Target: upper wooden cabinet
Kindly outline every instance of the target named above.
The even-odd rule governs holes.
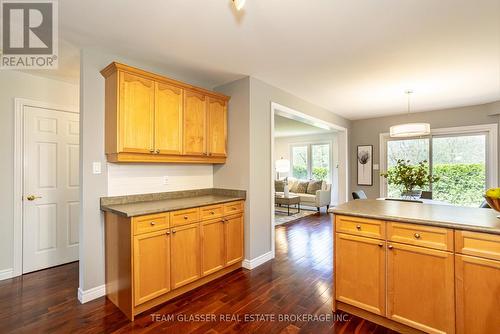
[[[227,96],[118,63],[112,63],[100,72],[106,78],[105,91],[105,149],[108,161],[113,162],[166,162],[189,163],[225,163],[227,139]]]
[[[184,117],[184,154],[188,155],[203,156],[207,156],[207,98],[202,94],[191,92],[186,92],[185,96],[184,105],[185,110]]]

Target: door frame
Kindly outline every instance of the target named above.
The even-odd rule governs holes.
[[[13,203],[14,207],[13,232],[13,264],[12,277],[22,276],[23,246],[23,182],[24,162],[23,158],[24,154],[24,107],[33,107],[73,113],[79,114],[78,107],[72,106],[57,105],[51,103],[21,98],[14,98],[14,163],[13,178],[14,184]]]
[[[330,128],[338,131],[336,143],[338,151],[338,178],[339,182],[338,189],[338,205],[348,201],[349,185],[349,166],[350,162],[348,158],[349,153],[348,140],[348,129],[340,125],[323,120],[312,116],[275,102],[271,102],[270,122],[271,122],[270,150],[271,166],[270,170],[271,176],[270,189],[269,193],[271,198],[271,254],[273,259],[275,256],[275,221],[274,217],[275,203],[275,199],[273,195],[274,191],[275,168],[274,145],[275,137],[274,125],[275,127],[274,116],[283,113],[306,121],[311,124],[324,125]],[[336,168],[333,164],[331,168]],[[332,152],[334,148],[332,145]]]

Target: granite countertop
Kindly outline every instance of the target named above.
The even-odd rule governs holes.
[[[369,199],[365,200],[354,200],[340,205],[334,208],[329,209],[329,212],[336,214],[393,221],[450,228],[495,234],[500,234],[500,219],[497,217],[499,213],[491,209],[459,207],[455,206],[392,201]]]
[[[107,197],[101,198],[101,210],[110,212],[127,217],[131,217],[150,214],[173,211],[178,210],[223,203],[241,200],[245,200],[246,195],[245,191],[222,189],[199,189],[201,190],[146,194],[127,196]]]

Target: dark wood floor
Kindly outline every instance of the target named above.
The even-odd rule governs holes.
[[[322,212],[276,228],[276,259],[250,271],[241,269],[141,315],[133,324],[110,302],[104,297],[82,305],[77,301],[78,264],[74,263],[30,274],[17,278],[0,282],[0,333],[215,333],[395,333],[384,328],[348,314],[343,322],[320,318],[331,316],[332,283],[332,230],[329,216]],[[191,317],[212,314],[216,317],[215,321],[189,321]],[[282,315],[301,316],[316,316],[316,319],[281,319]],[[248,319],[259,316],[264,317],[275,317],[275,322],[262,319]],[[221,321],[220,316],[240,317]],[[167,319],[167,315],[173,315],[175,321]],[[156,314],[157,320],[153,320],[152,314]]]

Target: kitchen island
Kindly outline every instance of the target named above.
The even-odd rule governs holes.
[[[370,200],[355,200],[329,210],[333,213],[334,245],[334,286],[333,311],[339,309],[401,332],[454,333],[494,333],[500,326],[500,220],[493,210],[392,201]]]

